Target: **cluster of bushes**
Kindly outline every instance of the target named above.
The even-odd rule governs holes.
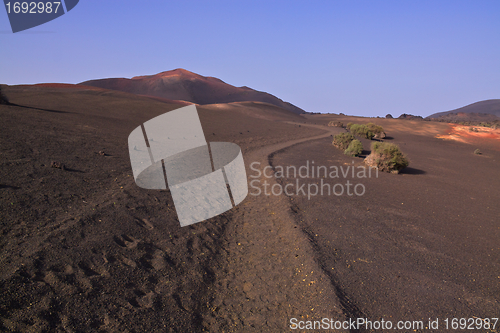
[[[346,150],[351,142],[356,138],[350,133],[341,133],[334,136],[332,144],[336,147],[342,150]]]
[[[344,126],[342,122],[338,121],[330,121],[328,125],[328,126],[341,127],[343,128]]]
[[[372,123],[364,124],[359,124],[349,123],[345,126],[351,133],[357,136],[372,140],[374,138],[378,139],[382,139],[386,136],[383,128],[382,127]]]
[[[396,173],[405,168],[409,165],[409,160],[401,151],[397,145],[391,143],[377,142],[373,142],[371,146],[371,154],[365,158],[364,163],[371,167],[374,167],[381,171]],[[332,144],[336,147],[344,151],[344,154],[351,156],[357,156],[361,154],[363,150],[363,146],[361,142],[355,138],[352,133],[342,133],[334,136]],[[351,124],[351,129],[356,124]]]
[[[371,167],[375,167],[382,171],[385,171],[395,173],[399,173],[399,171],[405,168],[409,165],[409,161],[406,156],[402,153],[397,145],[391,143],[377,142],[373,142],[371,146],[371,154],[366,158],[364,162]]]
[[[500,121],[498,120],[484,122],[476,121],[462,121],[451,119],[445,118],[447,119],[439,118],[430,118],[429,120],[433,121],[442,122],[452,123],[464,126],[468,126],[487,127],[495,129],[496,129],[500,128]]]
[[[500,128],[500,125],[494,124],[490,126],[483,126],[481,127],[485,127],[493,129],[497,129]],[[475,127],[469,127],[469,131],[474,132],[479,132],[479,129]]]
[[[344,152],[344,154],[355,157],[361,154],[363,150],[363,146],[361,142],[359,140],[355,139],[353,140],[352,140],[347,148]]]
[[[341,133],[334,136],[332,144],[336,147],[344,151],[344,154],[351,156],[357,156],[361,154],[363,150],[362,143],[358,140],[350,133]]]
[[[372,123],[369,123],[365,126],[367,126],[369,130],[373,133],[375,138],[380,139],[382,139],[386,137],[385,131],[384,131],[383,127],[377,125]]]
[[[366,138],[367,139],[372,139],[375,135],[369,128],[368,126],[364,125],[356,124],[352,124],[349,129],[351,133],[357,136]]]
[[[491,129],[496,129],[500,128],[500,124],[497,122],[483,122],[479,123],[479,126],[484,127],[493,128]]]

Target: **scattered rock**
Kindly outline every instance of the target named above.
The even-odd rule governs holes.
[[[415,120],[424,120],[422,116],[417,116],[409,114],[406,114],[404,113],[398,117],[398,119]]]
[[[6,98],[1,94],[1,91],[0,94],[0,104],[8,104],[8,102]]]
[[[55,161],[52,161],[50,166],[52,167],[50,168],[57,168],[62,170],[66,170],[65,165],[63,163]]]
[[[250,292],[252,290],[253,284],[249,282],[245,282],[243,285],[243,291],[246,293]]]

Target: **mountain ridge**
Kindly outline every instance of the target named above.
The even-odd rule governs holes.
[[[458,118],[466,120],[500,120],[500,99],[490,99],[473,103],[453,110],[435,113],[425,118],[427,119],[434,120],[458,120]]]
[[[173,70],[161,72],[156,74],[137,76],[130,78],[110,78],[90,80],[79,83],[81,85],[96,87],[113,90],[122,91],[135,94],[189,102],[201,105],[251,101],[268,103],[282,108],[296,114],[301,114],[306,112],[304,110],[273,95],[265,92],[255,90],[246,86],[238,87],[229,84],[218,78],[200,75],[181,68]]]

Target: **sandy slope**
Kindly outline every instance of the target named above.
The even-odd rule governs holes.
[[[435,137],[441,126],[448,132],[447,126],[397,120],[343,118],[344,121],[361,122],[371,121],[384,126],[389,136],[388,142],[397,143],[409,157],[412,164],[399,175],[381,174],[377,177],[365,178],[354,177],[349,173],[347,178],[334,179],[315,177],[299,180],[307,184],[319,184],[322,180],[333,185],[348,180],[365,186],[366,192],[363,196],[331,195],[316,196],[310,200],[303,196],[289,198],[291,204],[296,205],[298,214],[296,221],[311,236],[317,260],[332,282],[353,305],[353,316],[391,320],[421,320],[425,322],[430,318],[440,318],[441,322],[447,318],[486,318],[497,317],[500,310],[500,249],[498,241],[500,237],[500,209],[497,204],[500,194],[500,180],[498,171],[500,144],[495,137],[484,136],[479,140],[471,140],[468,131],[454,133],[465,141],[445,140]],[[304,165],[314,159],[316,165],[337,166],[362,165],[362,158],[349,158],[336,149],[332,148],[329,140],[316,140],[292,147],[274,155],[272,161],[273,166]],[[283,183],[293,183],[297,177],[279,180]],[[477,147],[485,153],[479,156],[472,153]],[[369,150],[370,141],[362,140],[365,150]]]
[[[320,284],[306,288],[286,263],[277,264],[275,260],[289,260],[290,246],[303,244],[293,258],[308,263],[307,245],[278,220],[271,228],[276,233],[289,235],[289,244],[281,244],[268,236],[258,241],[269,243],[269,251],[259,246],[246,265],[235,264],[243,260],[234,249],[237,239],[245,243],[239,233],[247,227],[245,213],[253,220],[267,221],[268,213],[249,199],[236,209],[206,222],[183,228],[179,226],[169,191],[145,191],[136,186],[131,176],[126,142],[128,134],[137,124],[178,106],[122,93],[58,87],[24,87],[1,87],[12,105],[0,105],[2,121],[0,190],[2,218],[1,287],[4,291],[0,311],[2,329],[16,331],[82,331],[97,330],[117,332],[172,331],[239,331],[243,328],[256,331],[275,330],[286,324],[286,315],[292,313],[306,315],[310,308],[331,304],[312,297],[321,291],[325,295],[327,286]],[[252,113],[266,113],[273,118],[284,118],[283,111],[259,104],[241,114],[241,107],[202,107],[199,112],[208,141],[230,141],[238,143],[249,157],[266,161],[266,147],[303,137],[312,137],[324,131],[294,124],[264,120]],[[63,162],[65,170],[50,168],[51,161]],[[299,116],[291,115],[288,120],[303,120]],[[289,272],[278,280],[285,266]]]
[[[180,228],[169,191],[140,190],[132,180],[127,147],[127,135],[140,123],[181,105],[119,92],[82,88],[1,86],[11,105],[0,105],[0,214],[1,218],[0,263],[0,329],[4,331],[133,332],[276,332],[288,330],[290,318],[312,319],[366,316],[374,320],[383,317],[417,319],[425,315],[485,316],[498,308],[498,226],[498,154],[496,141],[472,145],[434,138],[448,129],[446,124],[377,119],[387,130],[391,142],[398,143],[411,158],[411,168],[401,175],[384,175],[367,183],[368,195],[359,199],[318,197],[312,200],[302,197],[250,195],[238,207],[222,215],[189,227]],[[270,163],[301,165],[307,160],[332,165],[350,164],[350,160],[331,146],[329,135],[342,130],[325,126],[332,119],[361,122],[374,120],[320,116],[301,117],[262,103],[235,103],[198,107],[207,141],[230,141],[241,145],[249,177],[256,174],[249,164],[259,161],[261,170]],[[63,162],[65,170],[50,168],[51,161]],[[480,157],[472,153],[476,147],[484,152]]]

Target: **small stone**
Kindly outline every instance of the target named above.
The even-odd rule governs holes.
[[[253,284],[249,282],[245,282],[243,285],[243,291],[246,293],[250,292],[253,286]]]
[[[65,166],[61,162],[53,161],[51,163],[51,168],[57,168],[63,170],[65,170]]]

